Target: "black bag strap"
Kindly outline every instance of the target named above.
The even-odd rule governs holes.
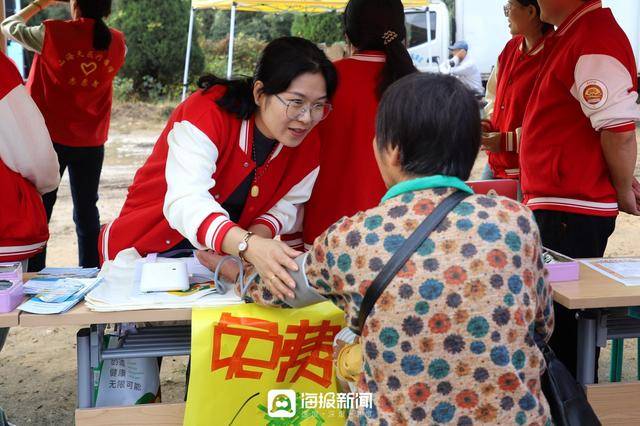
[[[370,312],[378,299],[395,276],[403,267],[416,250],[420,247],[429,236],[451,211],[464,199],[471,195],[470,193],[458,190],[442,201],[424,220],[418,227],[395,253],[389,261],[378,274],[366,292],[360,307],[358,322],[358,336],[362,331],[366,320]]]

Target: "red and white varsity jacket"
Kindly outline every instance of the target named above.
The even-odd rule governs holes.
[[[28,259],[43,249],[49,237],[46,214],[40,195],[57,188],[60,179],[58,160],[41,114],[37,107],[26,91],[19,73],[13,63],[0,51],[0,240],[0,262],[12,261]]]
[[[305,206],[303,237],[305,245],[311,245],[317,236],[339,219],[376,206],[385,193],[386,189],[375,160],[372,143],[375,133],[375,119],[379,101],[376,96],[380,74],[385,62],[385,53],[363,51],[353,56],[335,62],[339,80],[338,88],[332,100],[333,110],[327,118],[318,125],[322,148],[320,155],[320,172],[310,200]]]
[[[635,130],[635,122],[640,120],[640,108],[637,104],[636,62],[628,39],[617,23],[610,9],[603,8],[600,0],[587,1],[567,19],[545,43],[545,62],[528,104],[523,125],[520,160],[524,203],[534,210],[553,210],[599,216],[617,216],[617,194],[612,184],[601,146],[600,131],[605,130],[625,132]]]
[[[492,84],[488,84],[487,97],[494,97],[490,101],[491,109],[488,118],[492,132],[499,132],[501,136],[501,152],[488,152],[488,160],[493,173],[496,178],[503,178],[518,179],[520,174],[519,165],[519,136],[529,96],[542,66],[544,45],[547,35],[542,39],[526,53],[523,50],[524,36],[516,36],[508,42],[499,57],[490,79]],[[495,85],[495,93],[490,93],[489,88]]]
[[[142,255],[169,250],[186,238],[197,249],[209,248],[219,252],[226,233],[235,225],[221,205],[256,167],[252,157],[254,119],[243,121],[221,109],[215,102],[224,92],[224,87],[215,87],[206,92],[198,91],[177,107],[146,162],[137,172],[119,217],[102,229],[99,246],[102,261],[114,259],[121,250],[133,247]],[[238,226],[246,229],[255,224],[263,224],[270,228],[274,236],[299,230],[302,205],[309,199],[318,172],[319,138],[313,130],[298,147],[294,149],[278,144],[268,160],[269,164],[257,182],[261,190],[257,197],[248,196]]]
[[[93,48],[93,19],[82,18],[74,21],[49,20],[45,21],[45,34],[43,47],[41,53],[35,55],[27,85],[31,95],[42,112],[53,140],[62,145],[77,147],[90,147],[103,145],[107,141],[112,102],[113,80],[124,61],[126,48],[123,34],[111,28],[112,41],[107,51],[98,51]]]

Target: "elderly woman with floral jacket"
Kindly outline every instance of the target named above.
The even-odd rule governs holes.
[[[541,390],[540,378],[546,364],[534,340],[549,338],[553,327],[552,294],[544,276],[539,233],[531,211],[515,201],[501,197],[471,195],[457,206],[412,256],[377,301],[362,330],[363,366],[357,385],[359,393],[373,393],[373,407],[351,410],[349,424],[478,424],[541,425],[552,424],[548,405]],[[480,120],[474,96],[453,77],[423,74],[404,77],[389,88],[379,107],[374,149],[378,165],[389,190],[377,207],[338,221],[317,238],[306,262],[306,276],[311,287],[345,311],[348,325],[357,330],[359,310],[366,290],[394,253],[441,201],[455,191],[473,192],[466,184],[480,145]],[[282,298],[293,297],[293,289],[263,281],[250,285],[249,295],[256,303],[279,305]]]

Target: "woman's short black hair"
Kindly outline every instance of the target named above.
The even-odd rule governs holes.
[[[427,73],[415,73],[407,76],[396,82],[387,89],[378,108],[376,134],[378,150],[397,147],[400,151],[402,168],[405,173],[414,176],[444,175],[457,177],[464,180],[468,179],[479,150],[481,139],[481,124],[479,105],[473,93],[461,82],[454,77]]]
[[[326,86],[327,95],[330,99],[336,91],[338,77],[334,66],[322,50],[310,41],[297,37],[281,37],[270,42],[264,49],[256,66],[253,77],[230,80],[220,78],[213,75],[205,75],[199,79],[198,86],[205,90],[217,85],[227,86],[227,91],[217,102],[220,107],[242,119],[248,119],[257,109],[253,95],[253,86],[255,81],[261,81],[264,85],[263,92],[268,95],[280,94],[287,89],[295,78],[306,73],[318,73],[323,76]]]

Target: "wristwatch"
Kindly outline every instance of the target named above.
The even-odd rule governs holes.
[[[238,256],[239,258],[246,262],[247,261],[244,256],[244,255],[248,248],[248,241],[253,234],[252,232],[247,232],[240,243],[238,245]]]

